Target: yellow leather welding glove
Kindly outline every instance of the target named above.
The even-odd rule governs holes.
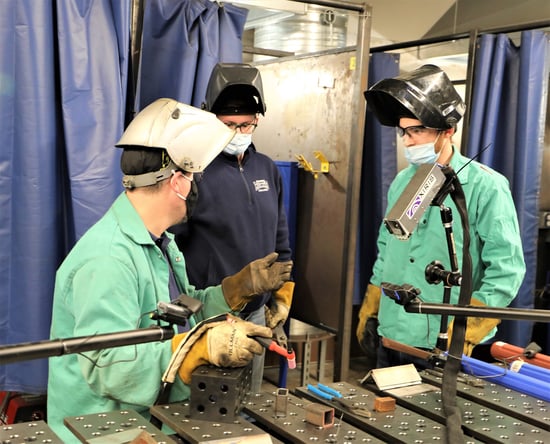
[[[463,353],[468,356],[471,356],[474,347],[480,343],[492,329],[498,325],[501,321],[501,319],[473,317],[468,317],[467,320],[464,344]],[[450,323],[447,330],[448,338],[448,348],[450,345],[453,331],[454,319]],[[472,298],[470,304],[472,306],[485,306],[487,305],[476,299]]]
[[[291,281],[285,282],[281,288],[273,292],[272,300],[270,307],[266,307],[265,316],[266,322],[266,326],[273,329],[280,323],[283,323],[287,320],[292,302],[295,283]]]
[[[251,337],[258,336],[268,338],[272,338],[272,331],[267,327],[258,325],[245,321],[233,316],[228,315],[226,322],[217,323],[202,334],[193,344],[187,352],[179,369],[178,374],[185,384],[190,384],[192,372],[200,365],[211,364],[221,367],[242,367],[246,365],[252,360],[254,355],[263,353],[263,346]]]
[[[256,296],[263,293],[280,289],[286,281],[289,281],[292,269],[293,261],[275,262],[278,257],[278,253],[273,252],[263,258],[251,262],[236,274],[227,277],[223,279],[221,284],[224,297],[231,310],[235,311],[239,311]]]
[[[367,371],[377,367],[377,353],[380,341],[378,333],[378,320],[377,318],[379,309],[381,293],[381,288],[375,285],[369,284],[359,313],[359,320],[356,335],[360,346],[365,354]]]
[[[371,284],[369,284],[359,312],[359,322],[356,331],[356,335],[359,343],[362,343],[368,318],[377,318],[380,303],[381,293],[381,287]]]

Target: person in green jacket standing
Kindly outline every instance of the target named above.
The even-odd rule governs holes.
[[[426,164],[450,165],[457,175],[465,195],[471,240],[470,253],[472,260],[472,305],[506,307],[515,297],[524,277],[525,267],[517,217],[508,182],[504,176],[486,166],[462,156],[452,142],[452,137],[465,110],[465,105],[445,72],[433,65],[425,65],[415,70],[396,77],[379,81],[364,93],[367,104],[381,124],[395,127],[405,146],[405,157],[410,165],[398,173],[388,190],[388,209],[392,208],[420,166]],[[360,311],[356,335],[372,367],[385,367],[415,362],[409,355],[384,347],[379,338],[387,338],[404,344],[431,351],[435,347],[440,331],[440,315],[426,315],[406,312],[403,306],[396,304],[390,297],[381,296],[381,282],[387,282],[399,285],[409,284],[421,291],[419,298],[428,303],[443,303],[442,287],[430,285],[425,278],[425,267],[435,260],[442,262],[446,271],[451,269],[444,227],[441,220],[440,207],[429,206],[410,237],[404,240],[392,235],[382,224],[377,241],[378,254]],[[499,320],[470,317],[467,322],[464,353],[470,355],[476,345],[494,336]],[[452,224],[459,270],[462,266],[463,227],[459,224]],[[459,214],[451,197],[447,196],[443,204],[455,215]],[[450,304],[457,304],[460,287],[452,286]]]
[[[210,113],[169,99],[158,99],[140,112],[129,125],[117,145],[122,148],[121,165],[125,190],[101,219],[84,234],[61,264],[56,275],[51,330],[51,339],[91,336],[149,327],[157,323],[150,316],[160,302],[169,303],[183,293],[202,302],[204,307],[188,320],[191,327],[213,315],[231,312],[231,308],[254,299],[255,295],[280,288],[290,277],[291,264],[276,262],[276,252],[250,263],[237,273],[224,279],[220,285],[197,290],[188,281],[184,259],[167,228],[188,218],[197,199],[194,173],[200,173],[233,137],[235,133]],[[193,342],[190,333],[176,333],[171,341],[142,343],[50,358],[48,389],[48,425],[66,442],[77,441],[63,423],[65,417],[127,409],[133,409],[145,415],[158,397],[163,375],[169,366],[173,366],[172,354],[181,353],[181,365],[172,370],[179,375],[171,386],[170,401],[188,399],[191,373],[199,365],[209,363],[226,367],[244,366],[257,354],[263,353],[262,345],[248,336],[272,337],[271,329],[228,316],[228,321],[205,324],[208,328],[192,329]],[[190,344],[183,353],[181,344]]]

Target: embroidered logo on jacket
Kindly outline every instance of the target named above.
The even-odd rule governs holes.
[[[253,182],[255,189],[256,192],[264,192],[269,191],[269,185],[267,181],[268,180],[257,180],[253,181]]]

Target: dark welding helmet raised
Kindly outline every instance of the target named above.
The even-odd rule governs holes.
[[[265,114],[266,108],[263,96],[263,91],[262,80],[258,69],[248,64],[238,63],[217,63],[211,74],[207,88],[206,98],[202,105],[202,108],[215,114],[220,115],[252,115],[258,113]]]
[[[446,73],[436,66],[432,65],[424,65],[415,70],[393,78],[383,79],[364,92],[368,107],[375,115],[382,125],[398,127],[400,117],[412,117],[418,119],[426,127],[437,129],[447,129],[455,127],[464,114],[465,110],[465,105]]]

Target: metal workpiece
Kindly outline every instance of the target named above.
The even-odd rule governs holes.
[[[64,423],[69,430],[83,443],[126,442],[130,442],[136,438],[142,431],[146,431],[159,444],[175,444],[175,441],[167,435],[163,433],[137,412],[130,409],[124,410],[70,417],[64,418]]]
[[[274,436],[285,442],[298,443],[338,443],[343,444],[366,443],[382,443],[386,442],[344,421],[339,417],[334,418],[334,425],[329,428],[314,425],[306,421],[306,408],[311,402],[298,398],[293,395],[288,395],[287,417],[280,417],[276,416],[275,399],[275,393],[258,393],[250,396],[247,403],[243,407],[243,412],[255,420],[258,425]]]
[[[323,428],[330,428],[334,426],[334,408],[320,403],[309,403],[304,406],[306,413],[306,422],[315,425],[319,426]]]
[[[374,412],[374,406],[376,394],[361,387],[355,386],[346,382],[338,382],[325,385],[340,392],[346,400],[362,405],[371,411],[370,418],[355,414],[345,409],[340,403],[322,398],[314,394],[305,387],[298,387],[295,391],[296,395],[304,399],[303,402],[311,401],[316,402],[322,402],[335,408],[337,417],[343,415],[345,421],[385,442],[410,444],[408,443],[430,443],[435,441],[446,442],[446,427],[435,420],[426,417],[399,405],[391,412]],[[476,440],[469,440],[465,443],[472,443]]]
[[[288,414],[288,400],[289,392],[287,388],[278,388],[275,393],[274,413],[276,417],[286,417]]]
[[[152,416],[158,419],[164,424],[172,429],[183,439],[191,444],[197,444],[211,441],[218,442],[238,442],[248,440],[259,443],[270,442],[268,434],[243,418],[239,416],[231,422],[222,422],[192,419],[189,416],[189,403],[185,402],[151,407],[150,411]]]
[[[488,443],[501,443],[505,442],[516,443],[526,443],[533,444],[550,443],[550,432],[534,425],[476,402],[456,396],[456,404],[462,414],[462,428],[464,434]],[[409,395],[397,395],[391,390],[387,393],[392,396],[396,396],[398,404],[415,411],[420,414],[439,422],[445,425],[446,417],[441,400],[441,391],[431,391]]]
[[[476,379],[483,382],[482,387],[469,379],[474,377],[465,374],[465,380],[459,379],[457,383],[457,395],[498,411],[545,430],[550,430],[550,403],[496,384],[492,383],[487,379]],[[437,375],[432,372],[423,371],[419,373],[425,382],[438,386],[442,385],[442,377]]]
[[[30,442],[56,444],[63,444],[63,442],[44,421],[36,421],[13,424],[8,424],[0,426],[0,443],[13,444],[27,444]]]

